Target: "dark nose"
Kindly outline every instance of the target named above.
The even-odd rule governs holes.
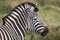
[[[47,27],[45,27],[43,32],[41,34],[42,36],[46,36],[48,34],[49,30]]]

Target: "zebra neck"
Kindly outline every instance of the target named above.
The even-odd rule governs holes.
[[[12,27],[16,30],[19,35],[24,35],[21,37],[25,36],[27,23],[27,14],[24,10],[23,12],[23,9],[19,7],[16,7],[16,8],[12,10],[12,12],[5,17],[3,19],[3,25],[10,24],[7,26],[11,25],[9,26]],[[21,33],[23,34],[20,34]]]
[[[16,30],[19,35],[22,35],[22,37],[25,36],[26,31],[25,26],[27,25],[25,20],[22,18],[21,17],[21,16],[12,15],[15,13],[13,13],[4,18],[3,23],[3,25],[6,25],[10,27],[11,27]],[[11,26],[9,26],[9,25],[10,25]],[[20,34],[21,33],[23,34]]]
[[[10,37],[14,37],[14,39],[17,39],[15,40],[20,39],[18,40],[22,39],[22,36],[18,34],[18,33],[14,27],[11,27],[11,25],[8,25],[10,24],[6,22],[5,25],[2,25],[2,28],[6,28],[4,29],[12,36]]]

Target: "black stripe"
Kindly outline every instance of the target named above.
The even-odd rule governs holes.
[[[17,15],[13,14],[14,15],[17,17],[21,25],[25,31],[26,32],[25,26],[22,24],[21,20]]]
[[[6,20],[5,21],[13,28],[11,24]]]
[[[6,21],[8,23],[7,26],[9,26],[10,25],[12,27],[13,30],[15,29],[12,27],[13,24],[12,25],[7,20]],[[16,31],[15,33],[17,37]],[[8,24],[9,24],[9,25]],[[5,25],[6,26],[6,25]],[[13,39],[14,39],[14,38]],[[17,39],[17,38],[16,39]]]
[[[38,33],[43,29],[38,29],[40,30],[36,30],[37,34]]]
[[[25,9],[25,5],[23,4],[22,5]],[[21,6],[20,4],[19,6]]]
[[[24,22],[27,23],[26,20],[26,13],[25,13],[23,8],[20,6],[24,6],[22,5],[18,6],[22,9],[20,10],[17,6],[17,8],[21,13],[20,16],[21,14],[23,18],[21,18],[25,20],[22,22],[26,21]],[[23,11],[21,11],[21,10],[22,10]],[[24,23],[24,25],[25,25],[25,24]]]
[[[23,9],[20,7],[22,9],[22,11],[20,9],[17,8],[21,13],[20,14],[21,17],[24,17],[22,18],[22,21],[23,19],[25,20],[23,21],[23,22],[25,26],[25,24],[24,21],[26,21],[26,19],[25,16],[23,14],[25,14],[25,13],[23,13]],[[19,13],[19,12],[18,13]],[[22,16],[21,16],[22,15]]]
[[[4,40],[6,40],[4,33],[3,33],[3,31],[5,32],[5,30],[3,28],[1,28],[2,30],[0,30],[2,33],[3,34]],[[3,31],[2,31],[3,30]],[[6,34],[6,33],[5,34]]]
[[[2,40],[1,33],[0,35],[0,39]]]
[[[18,8],[17,9],[21,12],[22,15],[26,22],[26,13],[24,12],[25,10],[21,6],[19,6],[21,8],[21,10]],[[21,10],[22,10],[22,11]]]
[[[22,12],[20,10],[21,14],[15,10],[13,10],[19,14],[22,21],[23,24],[24,22],[24,26],[26,26],[23,19],[21,15],[22,15]]]
[[[22,10],[22,15],[26,22],[26,16],[25,18],[26,14],[24,11],[25,11],[20,5],[20,7],[23,11]],[[19,11],[20,11],[20,10],[19,9]]]
[[[11,15],[10,15],[16,22],[17,25],[23,34],[24,37],[25,35],[25,34],[23,30],[20,26],[17,19],[15,18]]]
[[[40,21],[33,21],[33,25],[36,25],[34,24]]]
[[[3,29],[6,35],[8,40],[9,40],[9,38],[6,32],[7,31]]]
[[[24,12],[24,9],[22,8],[24,8],[23,5],[19,6]]]
[[[39,22],[38,24],[34,23],[36,24],[35,27],[41,24]]]
[[[26,26],[26,23],[25,25],[23,18],[25,17],[22,18],[21,14],[23,13],[20,14],[20,13],[15,10],[14,11],[19,14],[20,18],[18,17],[19,20],[24,29],[25,29]],[[21,21],[22,19],[22,23]],[[25,30],[25,31],[26,31],[27,30]]]
[[[14,27],[16,30],[19,36],[22,38],[21,34],[20,33],[15,24],[11,19],[7,17],[7,19],[8,19],[13,23]],[[22,39],[21,38],[21,40],[22,40]]]
[[[25,10],[23,11],[27,19],[28,13],[27,14],[28,9],[27,11]]]
[[[8,29],[6,25],[4,25],[6,26],[2,28],[7,29],[4,31],[7,31],[9,34],[9,30],[7,30]],[[11,39],[12,40],[12,38],[10,34],[9,35]]]
[[[8,39],[9,40],[9,38],[5,30],[6,35]]]
[[[0,30],[2,33],[4,38],[4,40],[6,40],[4,33],[3,34],[4,28],[3,31],[1,30]],[[2,28],[1,27],[1,29],[2,29]]]
[[[43,27],[44,26],[40,26],[36,28],[35,31],[39,28]]]
[[[8,28],[10,26],[6,23],[6,25],[5,25],[7,29],[10,29]],[[15,38],[13,37],[14,40]],[[7,26],[6,25],[7,25]],[[8,27],[7,27],[8,26]],[[12,27],[12,26],[11,27]],[[12,31],[11,31],[12,32]],[[17,39],[17,38],[16,39]]]

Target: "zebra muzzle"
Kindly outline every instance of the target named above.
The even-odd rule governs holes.
[[[43,36],[46,36],[48,34],[49,30],[46,26],[43,31],[44,32],[41,32],[42,37]]]

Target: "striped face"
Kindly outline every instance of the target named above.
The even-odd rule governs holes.
[[[31,6],[27,9],[26,10],[27,14],[28,13],[27,19],[28,23],[28,29],[30,30],[34,30],[32,29],[33,27],[33,18],[36,17],[38,9],[37,7]]]
[[[33,7],[31,7],[29,11],[28,9],[29,14],[28,12],[28,22],[29,26],[28,24],[29,27],[27,27],[31,30],[33,30],[38,33],[42,35],[43,36],[47,35],[47,34],[49,31],[47,27],[46,26],[46,25],[40,17],[38,16],[36,10],[35,12]]]
[[[37,32],[38,34],[41,34],[43,36],[47,35],[48,32],[49,32],[48,28],[46,27],[46,24],[43,22],[43,20],[37,15],[38,8],[36,6],[32,6],[32,5],[26,6],[28,8],[26,10],[28,14],[27,18],[28,17],[28,29],[32,30],[33,31]],[[28,4],[27,4],[28,5]]]
[[[27,12],[29,17],[31,18],[35,17],[38,11],[38,8],[36,7],[31,6],[30,8],[26,9]]]
[[[43,36],[47,35],[47,34],[49,31],[46,25],[40,17],[38,17],[38,15],[34,17],[33,18],[32,22],[34,31],[38,33],[39,34],[41,34]]]

